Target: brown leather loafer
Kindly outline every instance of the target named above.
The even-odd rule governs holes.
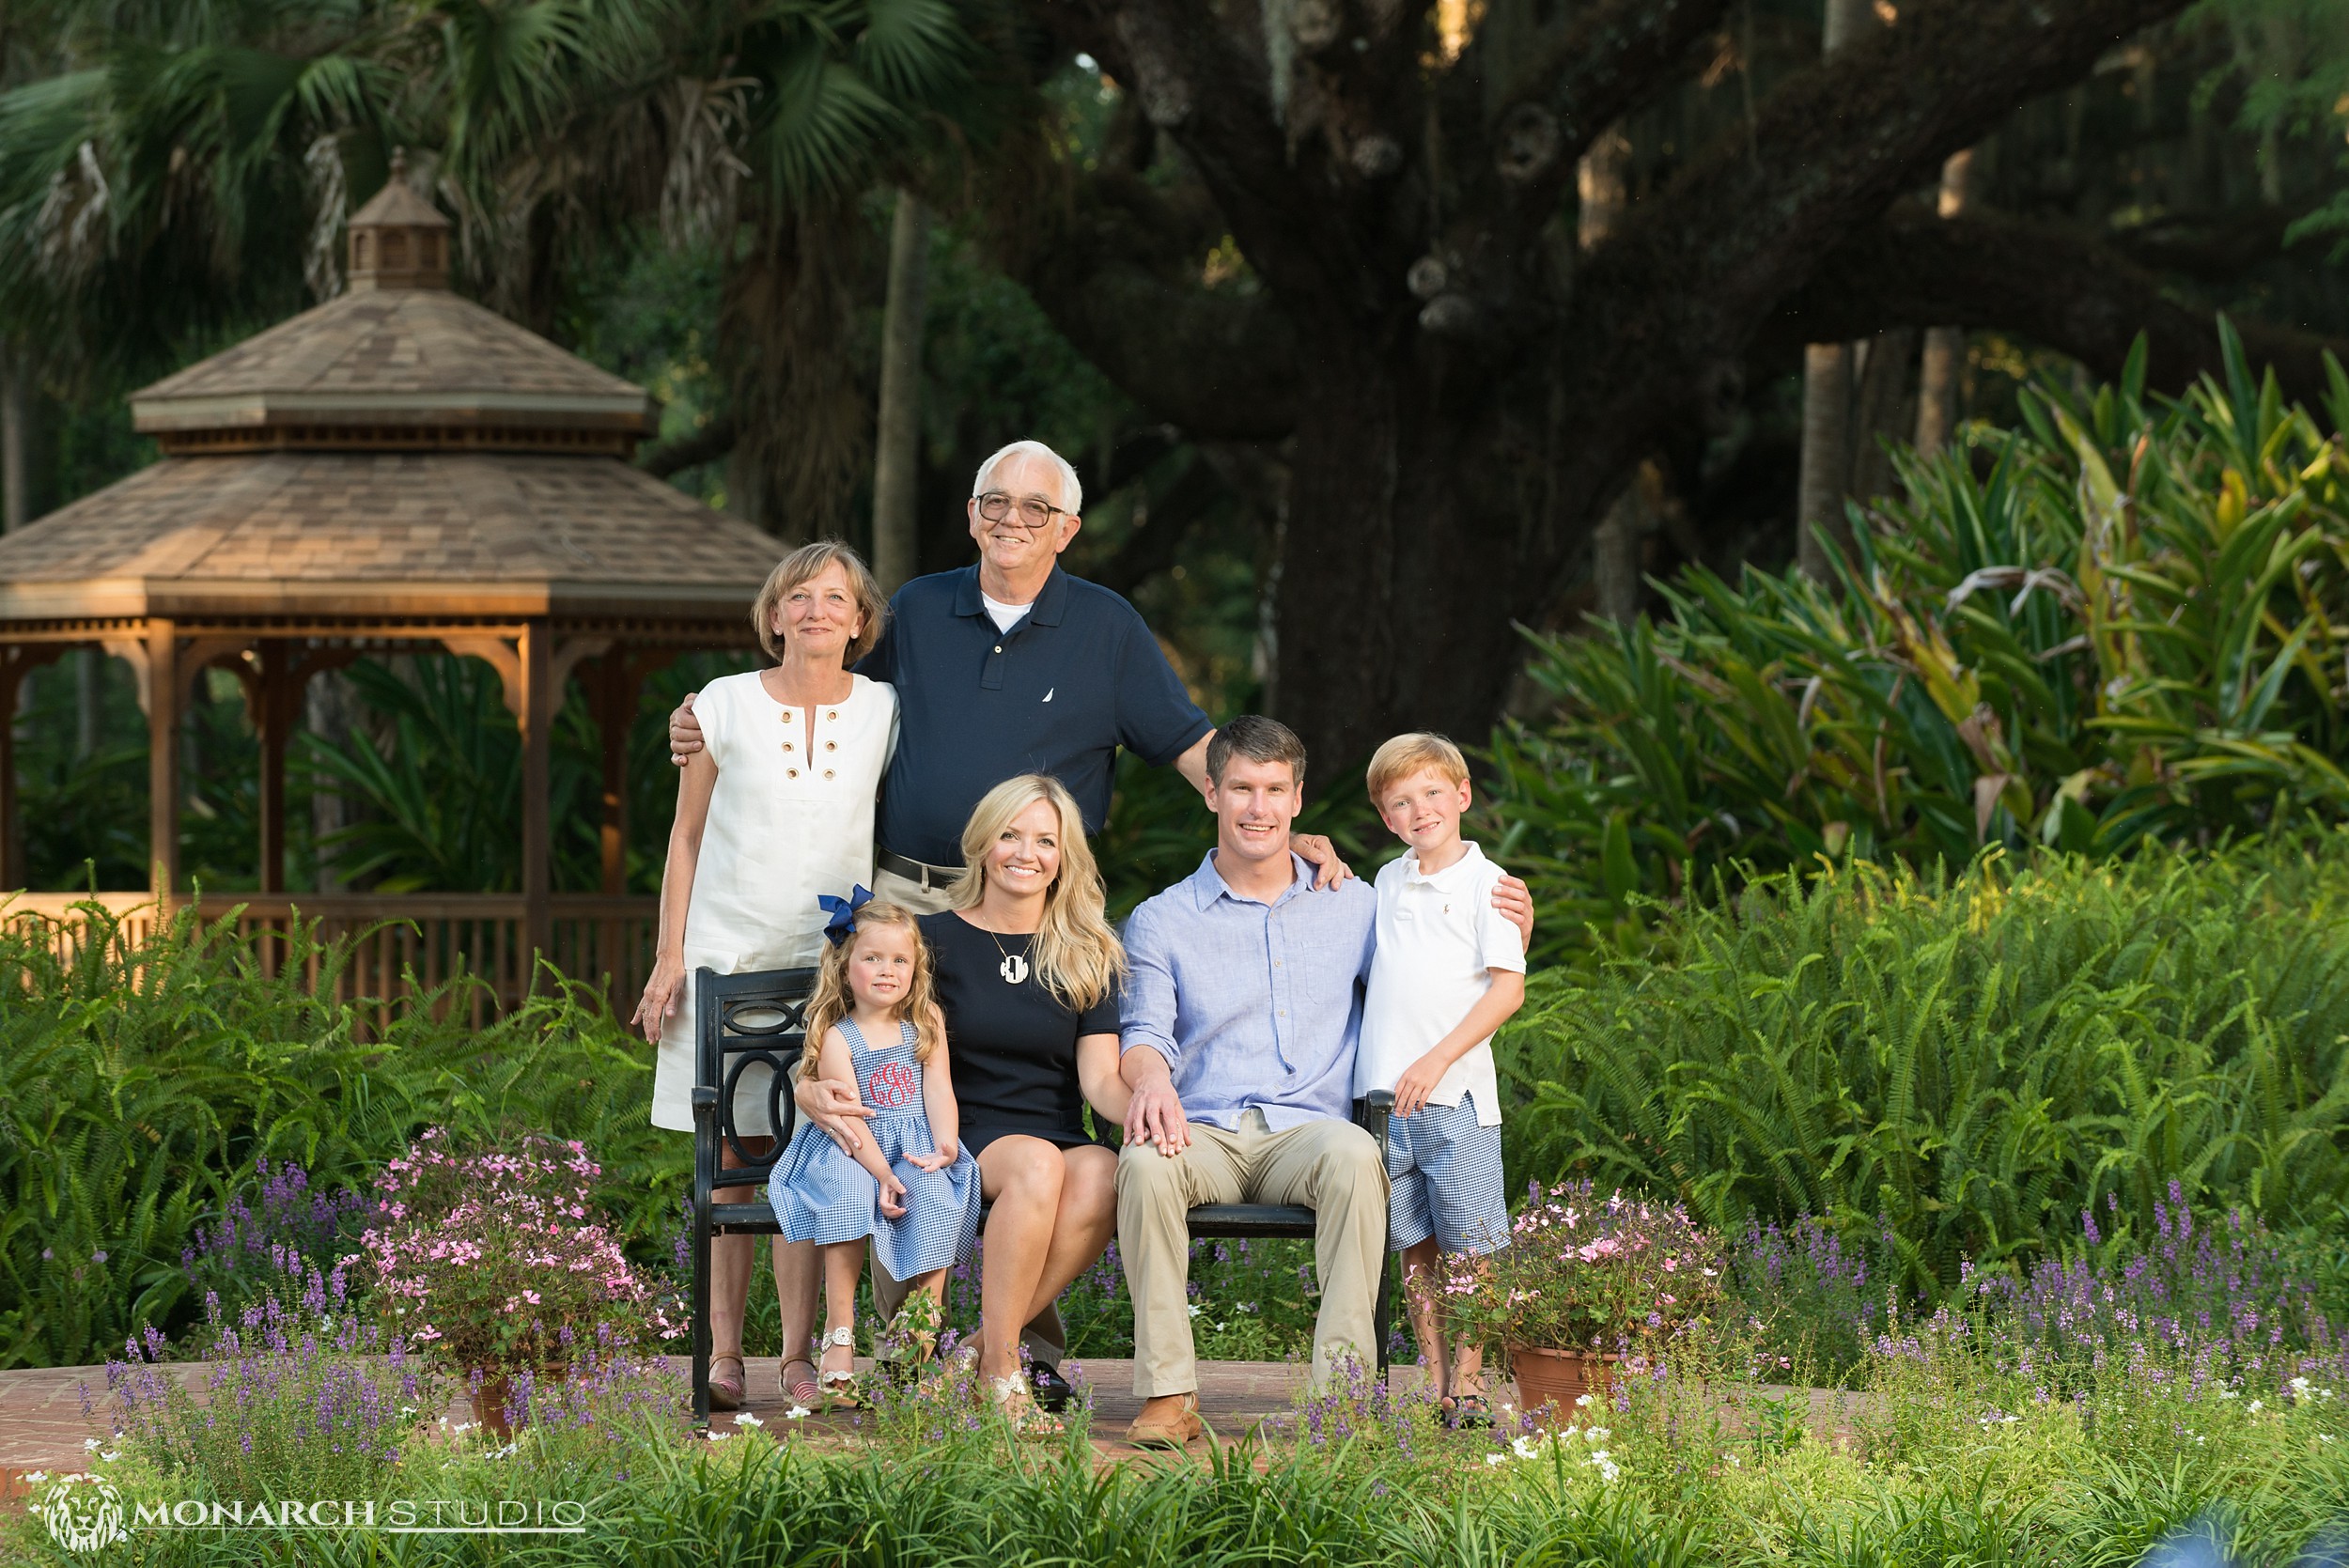
[[[1180,1405],[1161,1413],[1139,1415],[1129,1425],[1126,1434],[1126,1441],[1134,1447],[1180,1449],[1204,1435],[1205,1426],[1197,1413],[1197,1399],[1194,1393],[1183,1396]]]

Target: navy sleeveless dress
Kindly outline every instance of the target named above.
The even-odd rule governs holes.
[[[979,1171],[968,1148],[959,1148],[954,1164],[926,1172],[905,1157],[936,1150],[923,1098],[923,1066],[914,1054],[917,1033],[911,1021],[901,1022],[898,1041],[879,1050],[870,1048],[853,1022],[845,1017],[837,1023],[848,1047],[860,1096],[875,1113],[864,1127],[906,1190],[904,1217],[893,1219],[882,1215],[877,1179],[813,1123],[802,1122],[770,1176],[769,1198],[786,1239],[830,1245],[872,1239],[876,1258],[894,1279],[904,1281],[953,1265],[972,1249],[981,1203]]]

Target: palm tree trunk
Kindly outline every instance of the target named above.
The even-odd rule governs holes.
[[[1828,540],[1840,548],[1850,542],[1843,505],[1853,458],[1852,421],[1853,353],[1850,344],[1812,344],[1806,348],[1801,456],[1797,497],[1797,562],[1801,570],[1820,582],[1828,581]],[[1822,52],[1830,55],[1878,24],[1869,0],[1827,0]]]
[[[915,575],[923,346],[929,224],[927,209],[911,191],[898,191],[894,216],[883,328],[874,490],[874,568],[885,594]]]
[[[27,522],[26,451],[23,392],[13,352],[6,340],[0,340],[0,531],[15,532]]]
[[[1599,614],[1621,625],[1635,619],[1639,606],[1643,536],[1649,520],[1641,475],[1634,474],[1592,536],[1594,589]],[[1628,205],[1627,185],[1633,147],[1620,124],[1601,133],[1578,166],[1577,180],[1579,198],[1578,242],[1583,253],[1592,251],[1621,227]]]
[[[1931,456],[1947,444],[1959,419],[1967,341],[1963,327],[1935,327],[1926,330],[1921,367],[1915,444],[1921,456]],[[1970,203],[1973,148],[1952,154],[1943,165],[1938,201],[1938,214],[1946,219],[1965,212]]]

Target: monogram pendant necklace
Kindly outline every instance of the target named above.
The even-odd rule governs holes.
[[[982,925],[981,929],[988,935],[1000,956],[999,974],[1007,985],[1017,986],[1022,984],[1030,974],[1030,965],[1025,955],[1012,953],[1003,948],[999,937],[992,928]]]

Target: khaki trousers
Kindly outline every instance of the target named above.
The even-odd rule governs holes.
[[[1199,1384],[1187,1297],[1190,1207],[1215,1203],[1296,1203],[1316,1211],[1315,1268],[1323,1295],[1315,1327],[1312,1377],[1316,1389],[1326,1384],[1342,1357],[1350,1354],[1367,1367],[1377,1363],[1373,1299],[1386,1237],[1388,1187],[1383,1154],[1362,1128],[1349,1122],[1320,1120],[1280,1132],[1268,1131],[1260,1110],[1244,1111],[1237,1133],[1192,1121],[1190,1147],[1170,1158],[1147,1144],[1124,1148],[1117,1171],[1118,1238],[1135,1318],[1134,1393],[1144,1398],[1195,1391]]]
[[[926,889],[920,882],[888,870],[877,868],[873,889],[876,901],[894,903],[921,914],[939,913],[950,907],[944,888]],[[1054,1304],[1048,1304],[1023,1329],[1020,1340],[1034,1364],[1058,1368],[1066,1354],[1066,1331]],[[876,1307],[884,1324],[894,1318],[909,1293],[908,1285],[892,1278],[874,1257],[870,1260]]]

